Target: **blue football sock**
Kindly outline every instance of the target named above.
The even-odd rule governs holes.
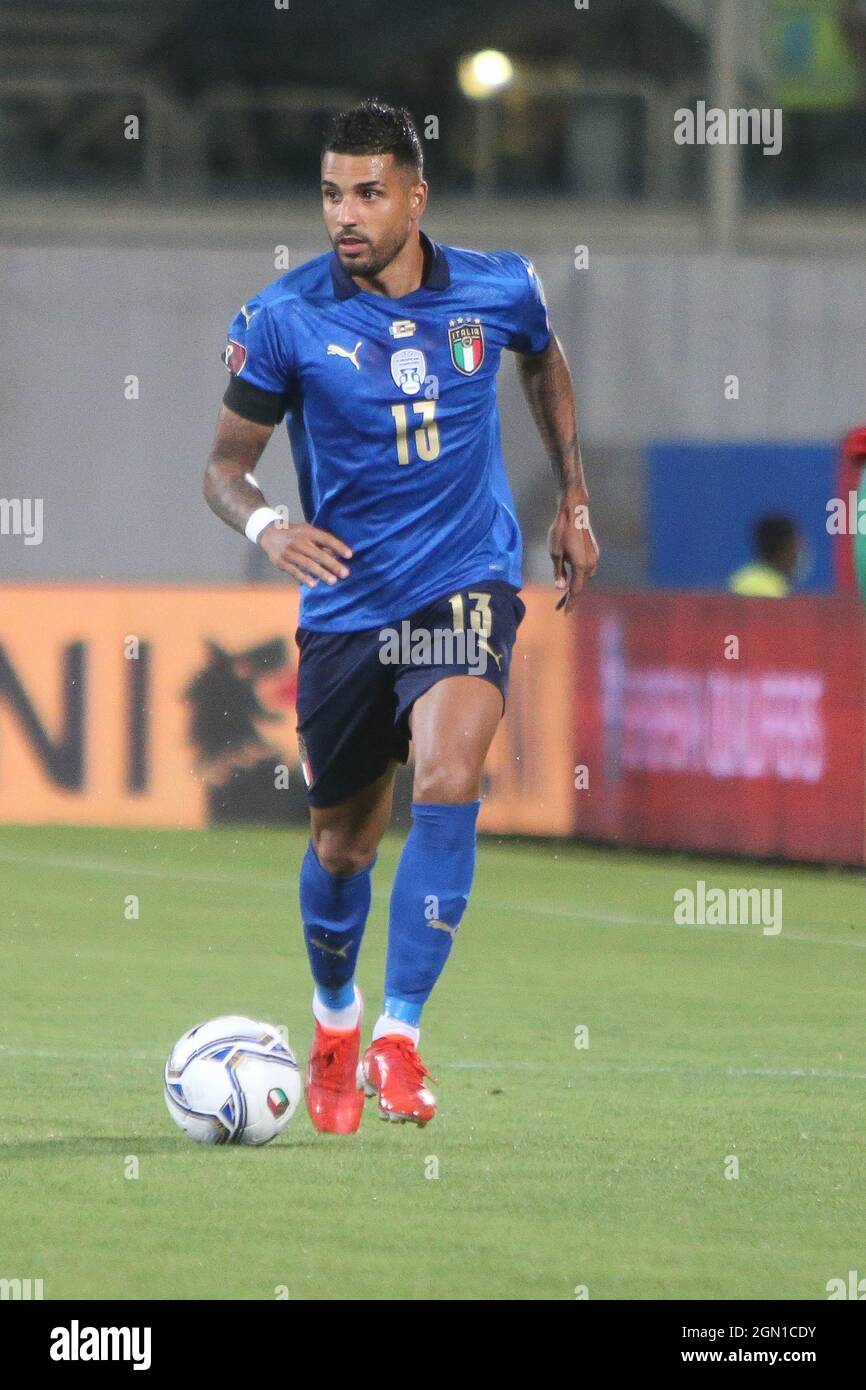
[[[383,1013],[417,1027],[424,1005],[443,969],[468,900],[475,866],[476,824],[480,801],[455,805],[412,803],[413,823],[402,852],[391,893],[388,946]]]
[[[353,875],[342,877],[335,876],[322,867],[310,841],[302,864],[299,884],[302,921],[310,966],[319,999],[330,1009],[343,1009],[352,1004],[355,998],[353,982],[356,962],[371,902],[371,872],[375,859],[367,867]]]

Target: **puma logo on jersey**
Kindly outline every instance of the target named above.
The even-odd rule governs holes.
[[[360,365],[357,359],[357,355],[362,345],[362,340],[359,340],[351,352],[341,346],[333,344],[329,344],[327,350],[328,355],[333,355],[346,358],[351,361],[357,370],[360,370]]]
[[[260,310],[256,309],[249,311],[246,306],[246,305],[241,305],[241,312],[244,316],[247,328],[252,318]]]
[[[455,936],[457,930],[457,926],[452,926],[437,919],[430,919],[428,923],[431,928],[438,929],[448,933],[453,937]]]

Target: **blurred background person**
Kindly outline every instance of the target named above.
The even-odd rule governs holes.
[[[732,573],[728,582],[729,592],[750,597],[782,598],[789,595],[802,560],[803,544],[799,529],[791,518],[782,514],[771,514],[758,518],[753,529],[753,547],[755,559]]]

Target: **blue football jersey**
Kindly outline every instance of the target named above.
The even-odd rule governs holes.
[[[421,288],[399,299],[361,290],[331,251],[280,277],[246,303],[231,324],[225,361],[233,376],[224,402],[245,417],[271,424],[286,416],[305,520],[337,536],[352,549],[349,578],[302,589],[301,625],[312,630],[343,632],[389,625],[436,599],[471,584],[497,578],[521,587],[522,544],[501,450],[495,380],[503,348],[534,354],[545,349],[551,336],[542,288],[531,262],[511,250],[486,253],[433,243],[422,234],[428,271]]]

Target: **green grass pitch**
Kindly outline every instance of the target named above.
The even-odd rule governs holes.
[[[163,1107],[160,1072],[169,1047],[186,1028],[220,1013],[248,1013],[285,1026],[302,1063],[309,1045],[311,988],[299,925],[295,888],[305,833],[255,829],[171,832],[5,827],[0,832],[0,972],[0,1278],[43,1278],[45,1298],[274,1299],[373,1299],[572,1300],[583,1285],[591,1299],[824,1299],[827,1280],[866,1269],[864,1097],[866,1093],[866,909],[861,875],[528,843],[481,842],[473,897],[444,975],[426,1011],[421,1051],[438,1082],[440,1113],[427,1129],[383,1124],[368,1101],[360,1132],[348,1137],[317,1135],[303,1109],[283,1137],[264,1149],[200,1147],[176,1130]],[[673,923],[673,893],[703,878],[713,887],[782,887],[785,925],[777,937],[752,927],[686,927]],[[366,998],[365,1042],[380,1002],[388,890],[401,839],[392,835],[382,846],[358,980]],[[126,920],[125,899],[138,895],[139,920]],[[580,1025],[589,1028],[589,1048],[574,1046]]]

